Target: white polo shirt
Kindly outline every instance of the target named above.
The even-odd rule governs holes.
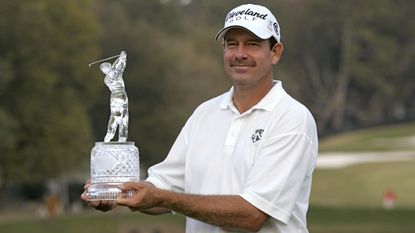
[[[292,98],[284,91],[281,81],[274,81],[274,86],[259,103],[241,115],[232,103],[233,89],[222,95],[207,101],[199,106],[188,120],[179,135],[165,160],[149,169],[149,176],[146,180],[160,188],[180,192],[205,195],[239,195],[247,201],[270,216],[270,218],[259,232],[264,233],[276,232],[285,233],[293,233],[308,232],[306,226],[306,213],[308,208],[311,185],[311,178],[317,157],[318,145],[317,131],[314,119],[307,108]],[[187,218],[186,233],[211,233],[228,232],[223,229],[191,218]]]

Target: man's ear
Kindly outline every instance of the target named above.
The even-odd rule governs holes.
[[[280,60],[282,56],[284,49],[283,44],[279,42],[280,43],[276,43],[271,50],[272,53],[271,57],[272,55],[272,64],[277,65]]]

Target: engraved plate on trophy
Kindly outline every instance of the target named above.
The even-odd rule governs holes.
[[[103,142],[96,142],[94,147],[91,152],[91,185],[88,189],[87,196],[89,200],[115,200],[123,192],[117,187],[124,182],[138,182],[140,170],[139,167],[139,153],[138,149],[133,142],[127,141],[128,129],[128,99],[125,89],[125,85],[122,76],[126,66],[127,53],[123,51],[119,55],[89,64],[89,66],[96,63],[117,57],[116,61],[112,64],[107,62],[101,64],[100,69],[105,75],[104,82],[111,92],[110,101],[110,116],[106,135]],[[111,141],[115,135],[118,128],[118,141]],[[133,196],[132,191],[122,195]]]

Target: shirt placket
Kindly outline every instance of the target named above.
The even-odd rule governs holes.
[[[224,154],[228,155],[232,154],[235,148],[237,141],[238,138],[243,125],[244,121],[243,117],[239,116],[237,117],[235,117],[232,121],[228,131],[227,134],[224,147]]]

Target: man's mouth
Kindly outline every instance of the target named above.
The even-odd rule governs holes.
[[[253,67],[254,65],[255,64],[249,63],[243,63],[237,62],[233,62],[232,64],[231,62],[231,67]]]

